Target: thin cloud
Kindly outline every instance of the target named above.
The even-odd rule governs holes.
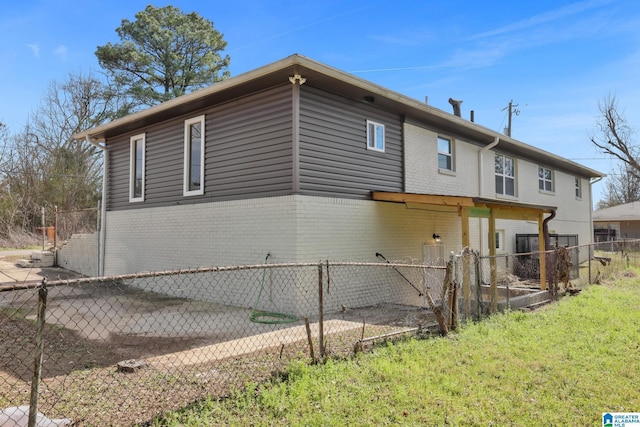
[[[411,47],[421,46],[434,40],[435,38],[433,33],[427,30],[419,29],[413,31],[400,33],[393,35],[373,35],[368,37],[371,39],[383,43],[388,44]]]
[[[505,34],[541,25],[547,23],[555,21],[595,8],[611,3],[613,0],[589,0],[570,4],[561,8],[550,11],[527,18],[499,28],[477,34],[470,37],[469,40],[473,40]]]
[[[66,46],[62,45],[58,46],[53,52],[56,56],[59,56],[62,60],[66,59],[68,53],[68,49]]]
[[[372,7],[372,5],[370,4],[366,6],[348,10],[328,17],[306,23],[286,31],[274,34],[266,37],[262,37],[258,40],[235,48],[230,50],[230,52],[237,51],[252,46],[256,45],[285,36],[313,27],[333,21],[356,13]]]
[[[40,50],[39,46],[36,44],[27,44],[27,46],[32,52],[36,58],[39,58]]]
[[[447,59],[429,64],[409,66],[388,67],[371,69],[352,70],[351,73],[362,73],[419,70],[432,70],[449,69],[464,70],[482,68],[491,66],[498,62],[509,53],[510,49],[508,45],[504,44],[475,49],[459,50],[454,53]]]

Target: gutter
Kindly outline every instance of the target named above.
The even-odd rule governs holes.
[[[100,145],[97,141],[93,141],[88,134],[85,137],[85,141],[98,148],[103,152],[103,176],[101,200],[100,223],[100,230],[98,240],[98,265],[97,274],[99,278],[104,275],[105,246],[106,232],[106,193],[107,189],[108,153],[106,145]]]

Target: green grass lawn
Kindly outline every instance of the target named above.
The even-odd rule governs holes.
[[[610,285],[590,286],[577,296],[564,298],[559,302],[534,313],[512,312],[469,325],[445,338],[403,341],[381,346],[352,360],[328,362],[319,366],[308,366],[302,362],[292,365],[284,378],[253,386],[226,399],[201,402],[158,421],[156,425],[171,426],[252,425],[357,426],[399,425],[422,426],[594,426],[601,425],[602,412],[640,412],[640,278],[627,278]]]

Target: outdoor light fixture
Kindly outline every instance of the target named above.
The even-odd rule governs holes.
[[[434,233],[433,236],[433,238],[436,243],[440,243],[441,242],[441,238],[439,234]]]

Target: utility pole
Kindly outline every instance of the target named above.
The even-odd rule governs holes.
[[[508,106],[502,109],[501,111],[508,109],[508,125],[506,129],[505,127],[505,134],[510,137],[511,137],[512,125],[512,116],[514,113],[517,117],[521,111],[516,108],[520,104],[513,104],[513,100],[511,100],[508,105]]]

